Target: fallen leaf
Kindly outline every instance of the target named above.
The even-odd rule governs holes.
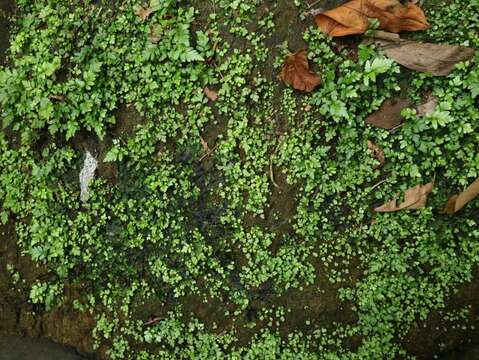
[[[216,101],[218,99],[218,95],[217,92],[207,87],[205,87],[204,90],[205,95],[212,101]]]
[[[417,107],[417,114],[420,116],[427,116],[433,113],[436,109],[439,100],[437,97],[433,96],[428,96],[425,102]]]
[[[392,42],[383,39],[374,42],[385,52],[386,56],[407,68],[418,71],[430,73],[437,76],[442,76],[447,75],[453,71],[457,63],[471,59],[476,51],[473,49],[457,45],[444,45],[403,40],[399,42]]]
[[[202,146],[204,150],[205,151],[207,152],[211,151],[207,143],[201,135],[200,137],[200,141]]]
[[[287,57],[284,63],[280,76],[282,80],[289,84],[294,88],[301,91],[310,92],[322,82],[320,76],[309,70],[309,65],[307,57],[307,49],[302,49]]]
[[[52,95],[51,94],[50,99],[58,101],[63,101],[65,100],[65,96],[63,95]]]
[[[455,213],[464,207],[468,203],[472,200],[479,195],[479,177],[473,183],[462,192],[460,194],[452,196],[447,202],[443,211],[447,214],[451,215]]]
[[[373,142],[369,140],[368,140],[367,144],[368,148],[371,152],[372,156],[380,163],[373,168],[376,169],[380,168],[384,165],[385,161],[385,155],[383,149],[378,146]]]
[[[331,36],[343,36],[357,34],[361,34],[367,31],[369,27],[369,18],[375,18],[379,20],[379,29],[391,31],[396,33],[402,31],[415,31],[427,29],[429,25],[423,11],[416,5],[409,3],[405,5],[401,4],[398,0],[352,0],[340,6],[316,15],[315,21],[319,28],[325,33]]]
[[[399,34],[378,30],[376,30],[369,33],[369,31],[367,36],[371,38],[379,39],[396,42],[400,42],[401,40]]]
[[[150,7],[145,7],[141,6],[136,9],[135,14],[143,20],[145,20],[155,11],[154,9]]]
[[[135,9],[135,14],[143,20],[145,20],[152,14],[156,11],[159,10],[161,6],[159,0],[150,0],[149,5],[147,6],[140,6]]]
[[[425,208],[427,201],[427,197],[431,192],[433,188],[434,183],[432,182],[425,185],[418,185],[408,189],[405,193],[404,202],[397,204],[397,198],[385,203],[381,206],[374,209],[375,212],[392,212],[409,209],[421,209]]]
[[[149,39],[152,43],[156,43],[155,44],[160,42],[162,38],[161,35],[161,33],[158,28],[158,25],[155,25],[150,27],[150,34]]]
[[[385,101],[377,111],[366,118],[365,122],[379,128],[387,129],[391,129],[399,125],[403,120],[401,113],[402,109],[409,107],[411,104],[410,100],[406,99],[397,98],[393,98]]]

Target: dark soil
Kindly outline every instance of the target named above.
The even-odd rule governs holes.
[[[9,41],[8,20],[9,16],[13,13],[14,8],[14,4],[13,0],[0,0],[0,65],[3,65],[5,62],[5,55],[9,45]]]
[[[47,340],[41,339],[24,338],[20,337],[9,336],[7,337],[0,337],[0,360],[28,360],[32,359],[39,360],[80,360],[85,359],[78,355],[72,350]]]
[[[94,325],[91,315],[77,311],[72,308],[71,300],[76,297],[74,289],[67,289],[64,305],[49,312],[44,311],[28,301],[30,286],[37,280],[42,280],[49,277],[48,271],[32,262],[30,258],[21,255],[17,245],[13,225],[10,221],[6,226],[0,226],[0,335],[13,335],[37,338],[48,338],[55,342],[73,347],[83,354],[93,353],[91,335]],[[11,272],[7,270],[7,265],[13,266],[13,272],[18,272],[21,279],[19,283],[15,283]]]

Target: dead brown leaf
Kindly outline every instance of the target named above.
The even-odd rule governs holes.
[[[433,113],[436,109],[439,100],[437,97],[433,96],[428,96],[425,102],[417,107],[417,114],[420,116],[427,116]]]
[[[402,109],[409,107],[411,104],[410,100],[406,99],[397,98],[393,98],[385,101],[378,110],[370,115],[366,118],[365,122],[379,128],[387,129],[391,129],[399,125],[403,120],[401,113]]]
[[[416,5],[409,3],[405,5],[401,4],[398,0],[352,0],[340,6],[316,15],[315,21],[318,26],[325,33],[331,36],[343,36],[357,34],[361,34],[367,31],[369,26],[369,18],[375,18],[379,20],[379,29],[391,31],[396,33],[402,31],[415,31],[427,29],[429,25],[423,11]]]
[[[451,215],[457,212],[461,209],[468,203],[472,200],[479,195],[479,177],[473,183],[462,192],[460,194],[452,196],[447,202],[443,211],[448,214]]]
[[[385,161],[385,155],[383,149],[376,145],[373,141],[369,140],[368,140],[367,144],[368,148],[371,152],[372,156],[380,163],[373,168],[376,169],[380,168],[384,165]]]
[[[214,102],[215,101],[218,99],[218,95],[216,91],[213,90],[208,87],[205,87],[204,90],[205,95],[212,101]]]
[[[200,137],[200,141],[203,148],[205,152],[209,152],[211,151],[208,144],[201,135]]]
[[[446,45],[427,43],[422,43],[408,40],[404,40],[393,42],[385,40],[378,40],[374,42],[385,52],[386,56],[392,59],[403,66],[413,70],[430,73],[437,76],[442,76],[447,75],[453,71],[457,63],[471,59],[474,55],[476,50],[456,45]]]
[[[155,44],[160,42],[162,38],[160,34],[157,30],[157,25],[150,27],[150,33],[149,40],[153,43]]]
[[[292,86],[293,88],[301,91],[310,92],[322,82],[320,76],[311,71],[310,72],[306,49],[302,49],[287,57],[284,63],[280,76],[281,79]]]
[[[434,181],[425,185],[418,185],[408,189],[405,193],[404,202],[397,204],[397,198],[385,203],[381,206],[374,209],[375,212],[392,212],[409,209],[421,209],[425,208],[427,202],[427,198],[433,189]]]
[[[52,95],[51,94],[50,99],[58,101],[63,101],[65,100],[65,96],[63,95]]]
[[[366,35],[370,38],[380,39],[395,42],[400,42],[401,40],[399,34],[395,33],[388,32],[380,30],[376,30],[371,32]]]
[[[155,9],[150,7],[139,6],[135,11],[135,14],[139,17],[144,21],[145,20],[154,12],[155,12]]]

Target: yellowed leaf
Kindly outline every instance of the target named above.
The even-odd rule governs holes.
[[[443,211],[448,214],[451,215],[459,211],[472,200],[479,195],[479,177],[473,183],[462,192],[460,194],[452,196],[447,202]]]
[[[421,209],[425,208],[427,201],[428,196],[431,192],[435,183],[432,182],[425,185],[417,185],[405,191],[404,202],[397,204],[397,198],[385,203],[381,206],[374,209],[375,212],[392,212],[409,209]]]

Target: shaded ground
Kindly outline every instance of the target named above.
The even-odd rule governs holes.
[[[74,347],[82,353],[92,352],[92,345],[90,335],[94,325],[91,315],[73,310],[70,301],[72,290],[67,291],[64,307],[49,312],[45,312],[28,301],[29,294],[28,289],[33,282],[38,279],[44,279],[49,276],[48,272],[43,268],[37,266],[28,258],[21,255],[16,244],[16,239],[11,223],[0,227],[0,285],[0,335],[16,335],[37,338],[47,338],[59,343]],[[20,274],[21,282],[16,284],[15,273]],[[8,263],[10,270],[5,267]]]
[[[34,358],[36,360],[81,360],[85,358],[79,356],[73,351],[62,346],[43,339],[34,339],[9,336],[7,337],[0,337],[0,360],[29,360]]]
[[[13,11],[13,0],[0,0],[0,65],[3,65],[5,60],[5,52],[8,47],[9,43],[8,44],[9,39],[8,24],[8,17]]]

